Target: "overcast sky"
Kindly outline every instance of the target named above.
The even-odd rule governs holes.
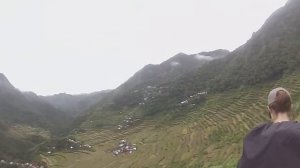
[[[46,95],[64,92],[73,94],[97,91],[115,88],[125,81],[137,71],[147,64],[157,64],[180,52],[191,54],[218,49],[224,49],[233,50],[247,41],[255,31],[259,29],[267,18],[277,9],[285,4],[288,0],[147,0],[0,0],[0,72],[4,73],[14,86],[24,91],[33,91],[39,95]]]

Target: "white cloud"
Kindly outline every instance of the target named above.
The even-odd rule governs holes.
[[[169,64],[172,66],[179,66],[181,64],[178,62],[174,61]]]
[[[208,60],[209,61],[214,59],[214,58],[210,56],[206,56],[198,54],[196,54],[195,57],[196,59],[201,60]]]

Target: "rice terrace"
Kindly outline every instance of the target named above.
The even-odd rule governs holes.
[[[300,0],[246,0],[242,2],[231,0],[226,1],[158,0],[145,1],[119,0],[114,1],[72,0],[49,1],[45,0],[11,0],[0,4],[0,61],[0,168],[237,168],[245,168],[247,164],[257,168],[266,167],[267,163],[273,164],[272,168],[281,165],[274,163],[294,159],[299,162],[298,145],[288,146],[293,143],[298,144],[299,133],[300,105]],[[291,158],[271,159],[278,154]],[[280,149],[270,148],[273,143],[280,144]],[[293,155],[285,155],[284,151],[291,150]],[[293,166],[281,166],[287,168],[296,168]],[[261,154],[268,151],[268,155]],[[249,150],[255,154],[249,154]]]
[[[292,95],[296,98],[295,110],[299,112],[300,85],[300,73],[296,72],[291,75],[285,76],[281,80],[260,86],[232,90],[219,94],[208,95],[207,102],[203,105],[195,107],[185,115],[175,120],[167,123],[161,122],[158,123],[152,120],[146,120],[142,123],[126,130],[118,131],[114,129],[109,130],[105,129],[103,130],[91,129],[84,133],[80,133],[75,135],[78,139],[91,144],[96,148],[96,152],[92,152],[87,154],[81,153],[59,153],[52,156],[43,156],[48,163],[53,167],[72,167],[76,168],[85,167],[105,167],[109,168],[118,167],[210,167],[234,168],[239,158],[242,146],[241,142],[245,135],[248,131],[264,121],[268,120],[266,109],[265,98],[270,88],[278,86],[285,86],[292,91]],[[128,155],[114,156],[110,150],[122,139],[127,139],[137,144],[138,148],[138,152]],[[299,113],[295,117],[299,119]]]

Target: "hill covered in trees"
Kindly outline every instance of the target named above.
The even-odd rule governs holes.
[[[102,101],[89,110],[88,114],[78,118],[77,125],[92,134],[92,139],[85,134],[77,134],[79,138],[85,139],[99,145],[98,151],[110,151],[108,146],[112,146],[120,139],[126,138],[139,143],[142,149],[141,153],[137,152],[131,157],[123,157],[119,159],[112,159],[104,153],[93,154],[94,157],[103,157],[110,161],[111,168],[121,162],[128,167],[129,165],[155,167],[235,167],[241,151],[241,144],[246,132],[260,123],[267,121],[268,117],[265,112],[265,101],[268,91],[274,87],[283,86],[291,90],[295,99],[295,111],[299,111],[299,83],[300,43],[300,31],[299,26],[300,22],[299,1],[295,0],[290,0],[286,5],[272,14],[265,23],[245,44],[221,58],[211,60],[192,70],[175,77],[164,76],[162,81],[155,77],[145,75],[144,79],[137,76],[146,72],[154,66],[147,66],[121,86],[125,91],[115,90]],[[123,127],[123,123],[128,117],[136,119],[134,123],[127,124],[127,127]],[[82,163],[89,164],[83,160],[88,158],[83,157]],[[298,118],[298,112],[294,117]],[[155,75],[160,76],[162,72]]]
[[[265,23],[245,44],[233,51],[219,50],[190,55],[181,53],[158,65],[147,65],[118,88],[96,97],[91,96],[89,103],[84,103],[82,96],[76,97],[62,94],[51,97],[43,98],[31,93],[23,93],[14,88],[3,75],[0,79],[0,113],[1,117],[0,128],[0,147],[9,142],[19,144],[27,150],[32,149],[49,137],[48,132],[55,128],[63,128],[66,117],[70,114],[78,115],[72,126],[72,131],[70,135],[93,146],[96,151],[85,153],[75,153],[61,152],[51,155],[42,154],[42,157],[49,166],[78,168],[85,167],[175,167],[218,167],[231,168],[235,167],[241,153],[242,139],[249,130],[258,124],[267,121],[268,117],[265,111],[267,93],[272,87],[283,86],[290,90],[294,101],[295,118],[299,120],[300,100],[300,38],[300,0],[289,0],[287,4],[272,14]],[[113,152],[120,148],[115,147],[125,140],[133,143],[136,151],[129,155],[122,155],[114,156]],[[21,134],[18,125],[22,125],[21,129],[38,134],[40,138],[31,139]],[[15,155],[20,149],[17,145],[2,153],[3,156],[11,151],[16,151],[6,157]],[[13,128],[11,124],[18,124]]]
[[[62,136],[66,136],[71,129],[74,118],[79,114],[83,112],[91,106],[97,103],[108,91],[94,93],[82,95],[57,95],[45,97],[39,96],[32,92],[23,92],[14,87],[9,81],[4,74],[0,74],[0,160],[2,159],[14,161],[29,161],[37,157],[40,152],[40,148],[44,148],[43,144],[45,144],[52,140]]]

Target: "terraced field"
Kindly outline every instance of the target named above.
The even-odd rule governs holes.
[[[181,117],[163,124],[158,124],[158,120],[147,120],[142,123],[127,130],[119,131],[112,129],[90,129],[88,132],[74,135],[80,140],[95,147],[96,152],[86,153],[60,153],[54,156],[44,156],[52,167],[77,168],[81,168],[85,167],[94,168],[151,168],[161,167],[165,168],[194,167],[231,168],[235,167],[240,156],[242,148],[242,141],[247,132],[259,124],[269,120],[266,109],[266,98],[270,89],[279,86],[283,86],[291,91],[294,101],[294,108],[296,112],[295,118],[300,119],[298,113],[300,101],[300,71],[281,78],[281,80],[260,86],[250,87],[228,91],[220,94],[209,95],[205,104],[197,107],[192,111]],[[115,156],[110,151],[116,146],[121,139],[125,139],[133,143],[136,143],[138,148],[137,153]]]

